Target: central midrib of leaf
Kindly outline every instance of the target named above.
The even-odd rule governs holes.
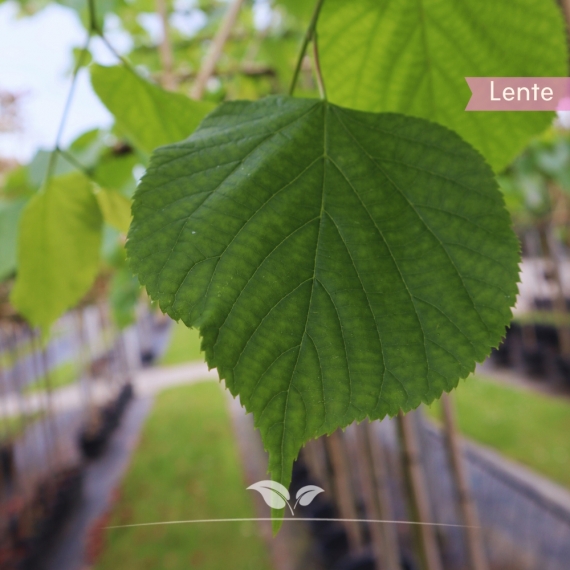
[[[270,255],[296,232],[318,219],[318,227],[315,245],[315,253],[313,265],[313,274],[310,279],[311,285],[304,326],[299,342],[296,346],[289,349],[290,350],[295,349],[297,353],[295,362],[292,371],[289,384],[286,393],[286,397],[283,410],[283,424],[287,425],[288,417],[289,395],[293,389],[298,390],[294,385],[294,381],[297,373],[297,367],[303,347],[303,343],[308,340],[314,344],[307,330],[309,322],[315,286],[318,283],[326,290],[319,279],[318,270],[319,263],[318,262],[321,243],[321,231],[323,219],[325,215],[332,219],[325,209],[326,199],[326,179],[328,163],[333,164],[328,154],[327,122],[330,107],[326,101],[321,102],[324,111],[323,124],[322,155],[308,165],[294,180],[298,180],[311,168],[318,162],[323,162],[323,167],[322,182],[320,188],[320,211],[318,217],[310,220],[298,228],[294,230],[271,251]],[[280,461],[281,467],[279,475],[273,474],[277,481],[285,480],[288,475],[284,474],[284,469],[288,462],[285,460],[284,445],[288,433],[287,429],[283,429],[281,440],[281,456]],[[301,281],[289,294],[293,293],[308,281]],[[316,104],[310,112],[317,112],[321,109],[321,104]],[[303,115],[283,128],[289,127],[295,122],[302,118],[306,115]],[[245,285],[247,286],[257,271],[257,268]],[[244,345],[244,350],[252,337],[250,336]],[[323,400],[325,403],[324,394],[325,390],[323,384]],[[281,299],[270,311],[278,304],[284,299]],[[245,289],[245,287],[241,290],[240,295]],[[217,342],[213,349],[216,350]],[[326,408],[325,410],[325,422],[326,420]],[[232,313],[230,309],[228,316]],[[239,357],[236,365],[239,363]],[[232,372],[232,374],[235,369],[235,365]],[[348,404],[347,409],[351,406]]]
[[[325,213],[326,188],[325,184],[328,158],[327,154],[328,148],[327,131],[326,127],[329,107],[325,100],[324,105],[323,151],[322,159],[323,163],[323,172],[321,190],[321,203],[319,215],[319,224],[315,249],[314,267],[310,294],[306,319],[302,336],[297,351],[297,355],[286,397],[283,416],[284,416],[283,423],[286,427],[289,398],[295,376],[297,372],[297,367],[302,350],[302,345],[307,335],[307,328],[309,321],[315,286],[317,279],[318,261],[322,223],[323,216]],[[286,463],[284,455],[284,445],[286,436],[288,432],[285,428],[282,433],[281,442],[281,456],[279,481],[284,481],[284,470]],[[323,385],[323,402],[324,400],[324,383]],[[326,404],[325,406],[325,417],[326,415]]]

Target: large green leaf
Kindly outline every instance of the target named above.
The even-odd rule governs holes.
[[[552,113],[508,112],[464,112],[471,93],[464,77],[471,76],[563,76],[567,74],[567,58],[565,29],[559,8],[553,0],[504,0],[482,2],[478,0],[327,0],[323,6],[318,25],[321,60],[328,96],[333,103],[374,112],[393,111],[431,119],[452,128],[480,151],[497,171],[505,167],[527,143],[530,137],[544,129],[552,119]]]
[[[98,271],[102,221],[101,214],[89,180],[82,174],[76,172],[53,178],[45,189],[34,196],[28,203],[21,217],[18,244],[18,270],[16,283],[11,296],[11,302],[32,324],[46,329],[67,309],[73,306],[89,289]]]
[[[194,131],[204,116],[215,107],[212,103],[194,101],[181,94],[169,92],[145,80],[129,69],[123,66],[106,67],[94,64],[90,69],[93,88],[103,103],[114,116],[119,127],[136,147],[149,155],[156,147],[185,139]]]
[[[156,150],[136,193],[127,248],[131,264],[153,299],[171,316],[200,329],[207,360],[254,417],[270,456],[269,469],[273,480],[288,485],[292,463],[304,442],[357,420],[379,418],[429,402],[467,376],[501,339],[517,294],[518,246],[492,172],[478,153],[447,128],[419,119],[393,114],[373,114],[346,109],[318,100],[277,97],[254,102],[229,102],[213,112],[187,141]]]

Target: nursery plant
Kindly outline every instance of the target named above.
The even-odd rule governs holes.
[[[149,80],[125,55],[113,66],[90,65],[92,85],[115,119],[114,135],[123,138],[146,170],[132,198],[132,218],[126,242],[128,267],[163,311],[187,326],[199,329],[207,363],[253,416],[269,455],[269,478],[287,487],[297,453],[307,441],[356,421],[380,419],[430,402],[457,386],[502,340],[517,293],[519,247],[496,178],[533,137],[551,125],[553,113],[519,112],[489,113],[464,111],[470,95],[465,76],[566,76],[567,52],[562,14],[554,0],[437,0],[317,0],[309,11],[304,1],[284,0],[271,7],[290,23],[290,33],[280,37],[253,29],[254,54],[224,32],[228,18],[205,46],[205,65],[215,61],[208,78],[218,80],[200,101],[188,97],[183,83],[172,93]],[[94,136],[91,144],[63,150],[58,139],[39,191],[31,193],[19,223],[17,273],[11,301],[31,322],[45,328],[86,293],[99,269],[102,235],[120,236],[121,224],[112,216],[127,209],[132,190],[126,179],[133,165]],[[243,89],[243,75],[224,78],[223,47],[230,61],[260,65],[270,61],[278,78],[256,90]],[[112,4],[91,2],[80,9],[88,31],[74,77],[81,69],[93,37],[111,45],[101,19]],[[304,26],[295,57],[276,62],[278,54],[287,54]],[[139,4],[119,8],[116,13],[131,13]],[[58,175],[58,163],[74,172]],[[178,69],[169,66],[169,86]]]

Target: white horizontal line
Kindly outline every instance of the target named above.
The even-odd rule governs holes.
[[[319,518],[285,517],[281,520],[285,522],[292,521],[331,522],[356,522],[369,523],[402,524],[449,527],[474,528],[480,528],[466,525],[427,522],[409,521],[366,519],[352,519],[330,518]],[[191,520],[169,521],[142,523],[112,526],[107,526],[106,529],[114,529],[166,525],[174,525],[198,523],[227,522],[264,521],[271,521],[275,519],[270,518],[235,518],[213,519],[199,519]]]

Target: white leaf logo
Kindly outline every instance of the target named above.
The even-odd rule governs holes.
[[[256,483],[246,488],[249,490],[257,490],[262,496],[267,505],[274,509],[283,509],[287,505],[288,505],[293,515],[293,511],[289,504],[290,496],[288,490],[280,483],[270,480],[265,480]]]
[[[280,483],[270,480],[264,480],[251,485],[246,489],[259,491],[267,505],[274,509],[283,509],[287,505],[290,510],[292,515],[294,515],[294,509],[299,504],[303,506],[309,505],[319,493],[324,492],[324,489],[314,485],[308,485],[303,487],[297,492],[296,497],[297,500],[293,508],[289,503],[290,499],[290,495],[287,489]]]
[[[324,489],[314,485],[307,485],[298,490],[296,497],[297,501],[295,507],[299,504],[303,506],[306,506],[310,504],[318,494],[324,492]]]

